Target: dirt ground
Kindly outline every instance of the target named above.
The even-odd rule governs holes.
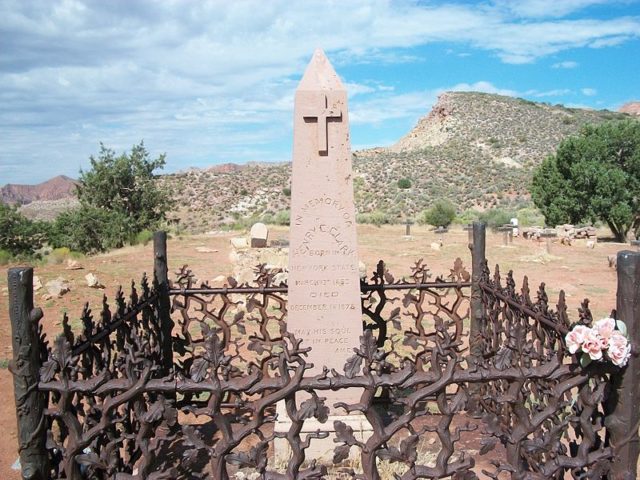
[[[614,243],[605,238],[608,233],[603,230],[599,241],[593,249],[588,248],[585,240],[578,240],[570,247],[552,244],[551,255],[547,255],[545,243],[538,243],[515,237],[513,244],[504,247],[502,234],[487,233],[487,257],[492,270],[497,262],[504,274],[512,268],[519,287],[523,275],[528,275],[532,295],[540,282],[545,282],[551,305],[555,305],[560,289],[565,291],[571,319],[577,319],[577,309],[584,298],[589,297],[594,319],[607,315],[615,307],[616,271],[608,267],[607,256],[630,247],[625,244]],[[101,255],[80,259],[81,270],[65,270],[65,263],[38,265],[34,271],[43,283],[61,276],[70,282],[72,290],[60,298],[45,300],[46,287],[35,293],[35,304],[44,310],[43,324],[50,338],[61,331],[61,318],[66,311],[73,325],[78,325],[83,304],[87,301],[99,312],[103,293],[112,299],[119,284],[125,285],[125,293],[132,278],[138,282],[144,271],[152,275],[153,265],[152,244],[144,246],[129,247]],[[426,228],[414,225],[411,237],[404,237],[405,225],[380,227],[358,226],[359,253],[369,272],[373,271],[378,260],[383,259],[396,278],[409,274],[412,262],[423,257],[435,275],[447,275],[456,257],[460,257],[470,271],[471,259],[467,243],[467,234],[457,225],[441,238]],[[12,380],[6,364],[12,355],[6,271],[0,277],[0,420],[4,433],[4,441],[0,443],[0,478],[9,480],[20,479],[19,474],[10,468],[17,458],[17,433]],[[221,232],[207,235],[175,237],[168,240],[168,257],[171,272],[184,264],[189,264],[199,279],[212,279],[219,275],[229,275],[232,271],[229,255],[231,251],[230,238],[243,235],[238,232]],[[89,288],[83,276],[90,272],[94,273],[106,287],[103,291]],[[287,228],[271,228],[270,239],[288,238]],[[432,243],[443,240],[443,247],[439,250],[432,249]]]

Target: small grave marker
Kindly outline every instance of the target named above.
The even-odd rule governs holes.
[[[414,223],[412,220],[408,219],[406,219],[405,224],[406,227],[405,232],[405,236],[410,236],[411,234],[411,225],[415,224]]]
[[[250,234],[250,246],[253,248],[263,248],[267,247],[268,237],[268,229],[266,225],[262,223],[256,223],[251,227]]]
[[[556,231],[554,230],[548,230],[544,229],[539,235],[540,238],[545,238],[546,240],[546,250],[548,254],[551,254],[551,240],[552,238],[556,238],[558,235]]]
[[[448,233],[448,228],[446,227],[438,226],[434,231],[435,234],[440,237],[440,241],[442,244],[445,233]]]
[[[464,232],[465,231],[467,231],[468,235],[468,243],[469,245],[473,245],[473,226],[472,224],[468,224],[463,227]]]
[[[503,232],[503,245],[506,246],[511,243],[513,242],[513,228],[514,228],[512,224],[506,224],[502,226],[497,228],[497,231],[499,231]]]

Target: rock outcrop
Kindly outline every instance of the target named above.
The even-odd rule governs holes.
[[[629,102],[623,105],[619,110],[620,112],[629,114],[631,115],[640,116],[640,101],[632,101],[634,102]]]
[[[7,184],[0,188],[0,201],[10,204],[15,204],[24,205],[36,201],[50,201],[71,198],[75,197],[75,193],[77,182],[71,178],[61,175],[36,185]]]

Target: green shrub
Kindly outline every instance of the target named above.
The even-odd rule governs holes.
[[[6,250],[0,249],[0,265],[5,266],[3,265],[7,265],[12,259],[12,256],[10,252]]]
[[[290,225],[290,210],[283,210],[278,212],[277,212],[274,218],[274,223],[278,225],[281,225],[286,226]]]
[[[59,264],[63,263],[66,259],[70,258],[71,250],[67,247],[59,247],[53,249],[49,255],[49,261],[54,264]]]
[[[532,226],[542,226],[545,224],[545,220],[544,216],[541,211],[534,207],[526,207],[528,208],[523,208],[517,211],[517,215],[519,226],[525,227]]]
[[[419,218],[419,223],[431,225],[437,227],[448,227],[454,219],[456,215],[456,210],[454,205],[448,200],[438,200],[431,208],[422,212]]]
[[[516,217],[515,212],[499,208],[494,208],[481,213],[479,216],[479,220],[485,223],[490,229],[495,229],[506,224],[510,224],[510,219]]]
[[[384,224],[388,224],[392,223],[390,217],[387,213],[380,210],[376,210],[369,213],[363,213],[356,216],[357,223],[362,224],[370,224],[380,226]]]
[[[291,197],[291,188],[287,187],[286,187],[282,189],[283,194],[287,197]]]
[[[13,255],[24,255],[29,256],[35,254],[35,251],[41,248],[47,236],[48,227],[45,222],[34,222],[25,217],[13,207],[0,202],[0,249],[8,251]]]
[[[112,238],[106,240],[103,244],[111,244],[114,236],[117,240],[115,244],[127,241],[131,235],[146,229],[155,229],[164,218],[170,206],[169,193],[162,189],[155,177],[154,170],[163,168],[165,164],[165,155],[160,155],[156,160],[151,158],[143,143],[133,146],[130,153],[125,152],[118,156],[115,152],[101,144],[99,153],[97,157],[90,156],[91,169],[87,171],[81,171],[77,190],[78,198],[83,207],[105,211],[110,214],[110,228],[116,224],[123,230],[107,235]]]
[[[274,215],[270,213],[266,213],[261,216],[261,222],[269,225],[270,224],[275,224]]]
[[[154,234],[153,232],[147,229],[140,231],[137,235],[136,234],[131,244],[132,245],[137,245],[141,244],[145,246],[151,241],[153,240]]]
[[[474,221],[479,220],[480,212],[476,210],[472,209],[467,209],[460,214],[456,216],[453,223],[464,225],[470,224]]]
[[[403,178],[399,180],[397,184],[399,189],[407,189],[411,188],[412,184],[411,180],[408,178]]]
[[[127,220],[121,213],[88,206],[81,206],[80,208],[68,211],[59,215],[51,228],[49,238],[51,244],[54,248],[67,247],[72,250],[87,254],[105,251],[109,249],[122,247],[131,237],[131,233],[127,225]]]

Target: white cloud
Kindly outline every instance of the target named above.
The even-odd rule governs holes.
[[[337,67],[357,64],[428,63],[416,53],[416,46],[446,42],[462,56],[476,48],[493,53],[506,63],[526,63],[576,47],[604,47],[640,37],[640,18],[611,16],[606,19],[561,17],[598,2],[585,0],[508,2],[504,1],[474,5],[457,2],[434,4],[394,0],[307,1],[271,0],[176,2],[135,1],[128,2],[65,0],[0,0],[0,131],[4,132],[0,163],[7,165],[19,158],[51,158],[45,168],[68,168],[64,173],[72,174],[102,140],[120,151],[145,137],[148,145],[172,152],[168,161],[215,161],[224,155],[236,160],[275,151],[286,156],[281,144],[290,145],[292,95],[298,77],[314,48],[322,45]],[[428,93],[397,93],[394,86],[349,80],[356,122],[376,122],[423,113],[433,100]],[[454,86],[463,89],[514,95],[512,90],[498,89],[487,82]],[[249,143],[270,146],[271,150],[254,149]],[[557,68],[569,68],[569,60]],[[37,145],[43,153],[33,153]]]
[[[487,81],[479,81],[472,83],[462,83],[440,88],[421,91],[416,91],[400,94],[389,94],[355,102],[350,105],[350,122],[354,124],[378,124],[388,120],[407,119],[414,121],[428,113],[440,94],[447,91],[467,92],[471,91],[496,94],[508,96],[518,96],[516,91],[500,88]]]
[[[345,86],[350,97],[354,97],[358,95],[369,94],[377,92],[386,92],[393,91],[395,87],[382,84],[378,82],[373,82],[372,81],[365,83],[358,83],[346,82],[344,86]]]
[[[535,18],[544,17],[562,17],[566,15],[593,5],[610,3],[614,3],[613,0],[497,0],[496,5],[512,13],[521,17]]]
[[[536,90],[528,90],[524,95],[532,97],[536,98],[553,97],[568,95],[573,93],[572,90],[564,88],[566,89],[554,89],[540,92]]]
[[[465,83],[461,83],[457,84],[452,87],[446,89],[446,90],[457,91],[472,91],[495,94],[507,96],[516,96],[518,95],[516,91],[509,89],[505,89],[499,88],[495,86],[491,83],[486,81],[479,81],[472,84]]]
[[[551,68],[558,69],[572,69],[577,67],[578,63],[574,61],[563,61],[555,63],[554,63]]]
[[[582,88],[581,91],[583,95],[588,96],[594,96],[597,94],[597,90],[593,88]]]
[[[409,118],[417,118],[426,114],[437,98],[438,91],[420,91],[393,95],[387,95],[358,102],[355,102],[350,105],[351,110],[349,115],[351,123],[356,125],[361,124],[376,124],[391,120]]]
[[[626,41],[630,40],[631,37],[627,35],[613,35],[608,37],[596,39],[589,44],[589,47],[594,48],[603,48],[615,46],[622,44]]]

